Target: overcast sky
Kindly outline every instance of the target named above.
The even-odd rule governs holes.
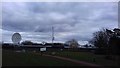
[[[6,42],[12,42],[11,39],[13,33],[18,32],[20,33],[22,37],[22,41],[26,40],[30,40],[34,42],[43,42],[41,41],[51,42],[51,36],[52,26],[54,27],[55,35],[55,42],[64,42],[71,39],[76,39],[80,44],[84,44],[92,38],[92,33],[99,30],[103,28],[107,28],[112,29],[116,27],[118,27],[118,3],[108,2],[7,2],[2,4],[2,29],[0,29],[1,30],[2,30],[3,37],[3,41]]]

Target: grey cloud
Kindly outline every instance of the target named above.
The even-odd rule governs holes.
[[[68,36],[63,39],[68,40],[75,39],[79,41],[79,40],[82,41],[89,41],[90,40],[89,36],[85,36],[75,35],[70,35],[72,36]]]
[[[87,2],[89,3],[81,2],[65,2],[61,3],[55,2],[56,3],[50,2],[47,3],[43,2],[25,2],[19,3],[13,2],[9,2],[7,3],[3,3],[2,16],[3,16],[2,21],[3,30],[5,30],[15,32],[26,32],[21,35],[23,35],[23,39],[32,39],[36,41],[45,40],[50,41],[51,33],[51,27],[53,26],[55,31],[56,41],[64,41],[74,38],[80,41],[88,41],[91,37],[93,32],[94,32],[104,27],[107,28],[112,28],[117,27],[117,8],[117,3],[108,2],[104,3],[106,2]],[[45,35],[45,38],[43,34],[40,33],[45,33],[49,35],[50,36]],[[38,34],[33,34],[36,33],[39,32]],[[67,33],[70,33],[70,35],[68,34],[67,36]],[[42,35],[40,36],[38,38],[38,35]],[[32,35],[33,36],[28,36],[28,35]],[[6,36],[8,34],[5,34],[5,35]],[[30,32],[32,33],[27,33]],[[7,32],[3,32],[5,33]],[[9,35],[11,35],[10,33]],[[72,34],[73,33],[75,34]]]

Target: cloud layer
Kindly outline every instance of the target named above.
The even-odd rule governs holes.
[[[58,42],[64,42],[73,38],[78,40],[80,43],[88,41],[92,37],[92,33],[104,27],[105,28],[109,28],[111,29],[117,27],[118,21],[118,8],[117,3],[107,2],[7,2],[5,3],[4,1],[2,8],[2,19],[3,41],[10,42],[11,42],[10,38],[14,32],[20,32],[23,38],[23,40],[31,40],[36,42],[49,41],[47,42],[51,41],[51,29],[52,25],[54,27],[55,35],[55,41]]]

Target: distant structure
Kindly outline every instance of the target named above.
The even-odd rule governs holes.
[[[12,42],[17,45],[19,45],[21,40],[22,39],[20,34],[18,33],[14,33],[12,36]]]

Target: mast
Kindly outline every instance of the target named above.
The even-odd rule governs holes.
[[[52,44],[53,46],[54,36],[54,27],[52,25]]]

